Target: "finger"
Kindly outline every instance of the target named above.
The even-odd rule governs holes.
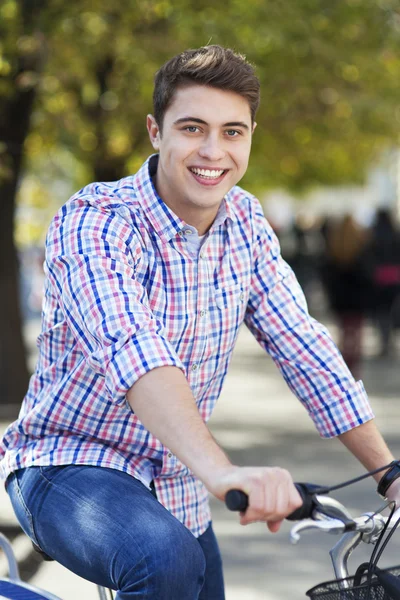
[[[292,512],[303,505],[303,499],[300,494],[298,490],[295,486],[294,483],[291,487],[291,511],[289,512]]]
[[[269,521],[267,522],[267,526],[270,531],[270,532],[274,533],[278,532],[281,526],[283,521],[281,520],[279,521]]]
[[[240,522],[244,525],[250,523],[259,521],[263,519],[264,512],[265,508],[265,493],[264,486],[261,481],[253,481],[253,486],[250,494],[249,495],[249,506],[248,508],[241,518]]]
[[[288,514],[290,499],[290,491],[286,482],[284,481],[280,481],[276,489],[276,497],[275,514],[277,518],[282,517]]]
[[[296,489],[288,472],[284,471],[281,471],[279,480],[276,487],[274,514],[272,516],[272,520],[279,520],[286,517],[288,515],[302,502],[300,497]]]

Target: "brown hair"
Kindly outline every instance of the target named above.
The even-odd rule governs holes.
[[[368,241],[368,232],[358,224],[351,215],[345,215],[328,233],[327,244],[328,254],[333,261],[337,264],[344,267],[349,266],[355,262],[362,253]]]
[[[218,45],[210,45],[195,49],[189,49],[170,59],[156,73],[153,97],[154,117],[161,131],[165,113],[172,102],[177,89],[193,84],[203,85],[234,92],[246,99],[249,105],[252,122],[254,122],[255,116],[260,100],[260,84],[253,67],[243,55],[236,53],[232,50]]]

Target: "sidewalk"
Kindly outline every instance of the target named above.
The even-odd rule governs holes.
[[[241,335],[222,396],[212,419],[213,433],[237,464],[248,465],[261,464],[278,465],[288,469],[296,481],[308,481],[325,484],[344,481],[363,472],[358,463],[337,440],[321,440],[305,411],[290,392],[272,361],[267,358],[246,329]],[[247,599],[262,600],[291,600],[304,597],[304,592],[317,583],[334,578],[328,552],[335,542],[334,537],[315,533],[306,534],[296,546],[291,546],[288,537],[290,525],[287,521],[278,534],[272,535],[261,523],[245,527],[237,525],[235,516],[228,514],[220,504],[215,502],[213,511],[215,527],[223,553],[228,593],[227,600]],[[373,331],[369,329],[367,333],[363,378],[381,429],[396,456],[400,456],[400,441],[398,433],[400,418],[400,376],[397,362],[384,363],[370,356],[376,347]],[[356,514],[379,507],[380,502],[371,479],[336,493],[338,497]],[[356,566],[369,557],[368,552],[355,552],[355,560],[349,563]],[[397,555],[400,549],[400,541],[391,544]],[[400,560],[396,557],[381,564],[398,564]],[[337,334],[332,326],[332,335]]]
[[[289,390],[274,365],[244,328],[241,333],[223,392],[210,424],[213,433],[235,463],[243,465],[278,465],[288,469],[296,480],[323,483],[339,482],[362,473],[360,466],[336,440],[328,441],[320,439],[306,413]],[[213,499],[212,504],[215,530],[219,540],[224,560],[227,592],[227,600],[293,600],[304,597],[304,592],[313,585],[333,577],[328,551],[335,542],[335,537],[317,533],[306,534],[297,546],[291,546],[288,537],[290,523],[285,523],[279,533],[272,535],[261,523],[242,528],[238,523],[237,516],[228,512],[221,503]],[[398,433],[400,418],[400,376],[398,361],[382,362],[373,358],[375,344],[373,332],[368,330],[363,378],[381,429],[396,456],[400,456],[400,437]],[[64,600],[97,600],[96,588],[80,579],[54,563],[45,563],[31,581],[35,585],[46,588]],[[337,497],[357,512],[377,508],[380,504],[373,481],[367,481],[337,493]],[[1,492],[0,503],[2,518],[13,519],[7,497]],[[400,541],[391,543],[393,558],[382,561],[382,565],[400,563],[396,556],[400,550]],[[368,552],[356,552],[354,561],[349,563],[356,566],[368,557]]]

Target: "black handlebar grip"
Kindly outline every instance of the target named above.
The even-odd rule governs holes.
[[[287,520],[295,521],[310,518],[312,515],[313,510],[315,506],[315,502],[312,493],[312,488],[318,486],[311,486],[308,484],[299,483],[295,483],[295,486],[298,492],[302,499],[303,503],[300,507],[286,517]]]
[[[244,491],[233,489],[228,491],[225,497],[225,503],[227,507],[230,511],[243,512],[247,511],[248,505],[248,496]]]
[[[319,487],[311,484],[299,483],[294,483],[303,501],[303,505],[286,517],[289,520],[299,520],[311,517],[315,504],[313,497],[314,490]],[[232,511],[245,512],[248,507],[248,496],[242,490],[229,490],[225,497],[225,503],[228,509]]]

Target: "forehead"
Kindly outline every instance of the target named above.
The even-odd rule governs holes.
[[[251,127],[251,115],[249,103],[245,98],[234,92],[211,87],[198,85],[194,84],[178,88],[164,116],[164,121],[172,123],[178,119],[192,117],[200,119],[211,125],[222,125],[223,123],[241,121],[246,123]]]

